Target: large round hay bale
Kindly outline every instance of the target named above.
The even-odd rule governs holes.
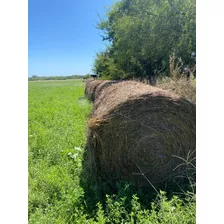
[[[122,82],[120,81],[115,80],[117,81],[105,80],[102,82],[96,87],[94,95],[95,95],[95,99],[100,96],[100,95],[105,88],[109,87],[109,86],[119,82]]]
[[[113,184],[118,180],[131,181],[137,186],[149,186],[149,181],[153,184],[166,182],[171,180],[175,177],[186,174],[186,166],[183,165],[179,166],[183,162],[180,158],[187,159],[190,152],[193,152],[192,157],[195,157],[195,145],[196,137],[195,133],[196,125],[196,114],[195,105],[181,98],[176,95],[161,89],[133,81],[125,81],[111,85],[104,89],[96,99],[92,116],[88,123],[88,130],[87,147],[88,154],[87,159],[89,171],[92,175],[99,176],[103,179],[109,181]]]
[[[89,100],[94,101],[95,99],[95,93],[97,86],[103,82],[106,82],[103,80],[93,80],[89,79],[91,80],[86,81],[85,94],[85,95]]]

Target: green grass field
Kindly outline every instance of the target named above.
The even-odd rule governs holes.
[[[29,82],[29,99],[28,103],[29,107],[29,171],[29,223],[41,224],[86,223],[153,223],[174,223],[178,224],[183,223],[196,223],[195,194],[186,194],[184,199],[174,196],[168,199],[164,192],[160,192],[155,198],[153,202],[146,205],[141,204],[138,196],[129,191],[127,186],[120,187],[117,195],[108,195],[103,203],[94,193],[87,192],[81,183],[82,178],[84,149],[86,140],[87,122],[92,106],[84,97],[84,83],[81,79],[80,80],[51,81]]]

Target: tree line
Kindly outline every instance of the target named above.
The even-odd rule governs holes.
[[[183,65],[189,65],[191,68],[196,67],[196,0],[121,0],[113,5],[108,11],[106,15],[106,19],[100,21],[97,26],[103,33],[102,40],[109,43],[105,51],[97,53],[94,62],[93,70],[98,76],[110,79],[130,79],[128,78],[150,79],[156,75],[170,75],[170,61],[171,57],[177,63]]]
[[[28,81],[32,81],[45,80],[61,80],[76,79],[81,79],[87,77],[85,76],[90,77],[90,75],[88,74],[84,76],[80,75],[63,76],[41,76],[33,75],[32,77],[28,77]]]

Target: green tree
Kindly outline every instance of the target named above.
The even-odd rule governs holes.
[[[189,0],[185,1],[177,0],[122,0],[118,2],[108,11],[106,20],[102,21],[98,24],[98,28],[104,31],[104,35],[103,40],[109,41],[110,45],[110,53],[104,52],[98,55],[96,60],[107,61],[104,66],[100,66],[100,72],[110,76],[110,64],[118,71],[122,71],[120,74],[127,78],[134,77],[144,78],[152,76],[155,71],[168,71],[169,67],[169,56],[174,52],[187,63],[190,60],[191,52],[195,52],[195,38],[196,28],[195,21],[195,0]],[[100,58],[104,56],[104,60]],[[96,62],[94,66],[98,65]]]

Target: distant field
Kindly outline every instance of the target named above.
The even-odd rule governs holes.
[[[88,117],[91,110],[92,106],[84,97],[84,82],[81,80],[67,80],[63,81],[45,81],[29,82],[29,133],[28,138],[29,142],[29,223],[40,224],[90,223],[179,223],[195,223],[195,195],[186,198],[188,200],[182,200],[175,196],[169,200],[165,197],[164,193],[159,193],[157,203],[145,207],[139,202],[138,198],[125,188],[120,188],[118,195],[112,196],[108,196],[105,204],[95,203],[94,195],[88,195],[84,197],[85,190],[80,183],[83,168],[82,166],[83,154],[86,141],[86,129]]]

